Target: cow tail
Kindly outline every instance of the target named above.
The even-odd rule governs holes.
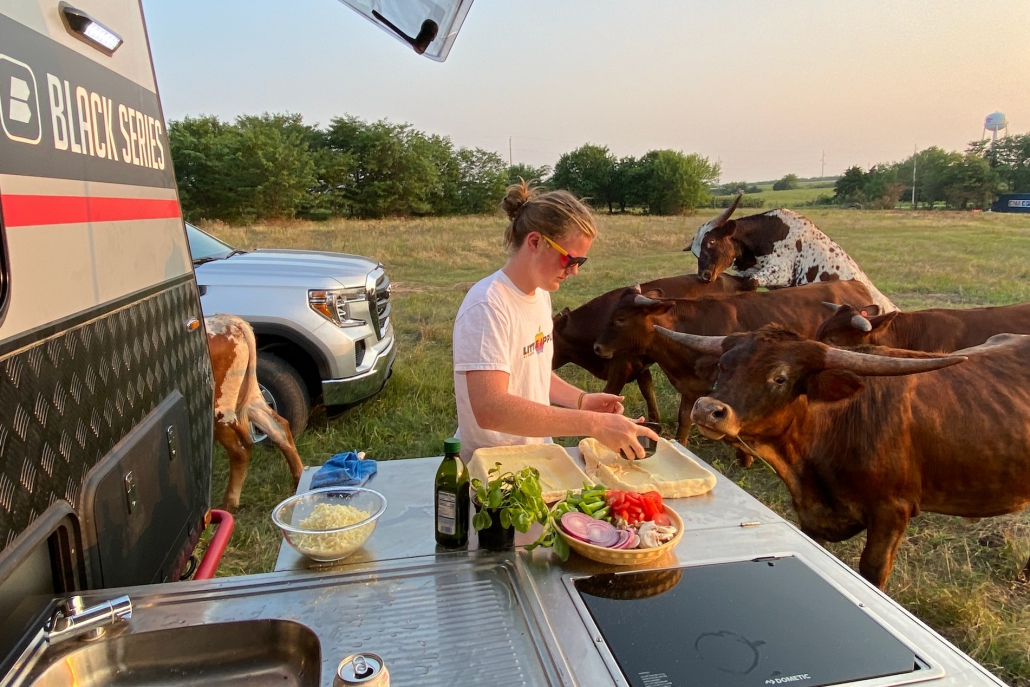
[[[245,423],[250,421],[250,400],[256,397],[262,398],[257,382],[256,372],[257,358],[256,338],[252,328],[246,321],[239,319],[239,324],[247,347],[247,368],[243,383],[241,398],[247,400],[240,404],[240,422]]]

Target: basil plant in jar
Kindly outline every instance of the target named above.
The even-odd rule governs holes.
[[[473,503],[477,511],[472,520],[474,528],[479,534],[480,546],[490,550],[499,551],[512,548],[514,544],[514,530],[526,534],[534,522],[544,525],[548,524],[548,509],[542,498],[542,492],[537,469],[527,466],[515,472],[501,472],[501,464],[497,463],[488,473],[488,478],[485,483],[478,479],[472,479]]]

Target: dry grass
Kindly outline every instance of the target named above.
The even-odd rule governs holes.
[[[397,285],[394,320],[400,347],[394,375],[383,394],[331,421],[317,415],[297,444],[306,464],[319,464],[339,450],[366,450],[372,458],[387,459],[440,454],[442,440],[456,427],[449,351],[453,318],[467,287],[500,266],[504,256],[499,244],[505,223],[498,217],[460,218],[207,227],[215,234],[240,248],[285,247],[340,251],[374,256],[383,262]],[[1030,588],[1014,581],[1030,554],[1030,513],[971,522],[927,513],[913,520],[888,587],[889,594],[1009,684],[1030,687]],[[878,286],[904,308],[969,306],[1030,301],[1030,217],[973,213],[812,210],[805,213],[855,257]],[[696,269],[694,259],[682,250],[705,217],[671,218],[599,216],[600,234],[591,251],[591,262],[553,298],[555,307],[574,306],[610,288]],[[270,571],[281,540],[268,519],[271,506],[292,492],[283,459],[267,449],[257,449],[243,494],[237,530],[221,573],[225,575]],[[786,517],[793,518],[788,493],[770,469],[758,464],[748,471],[738,468],[726,446],[694,437],[693,449],[740,485]],[[678,399],[662,375],[655,375],[667,431],[672,431]],[[856,567],[864,536],[830,547],[844,562]],[[598,390],[602,384],[581,370],[565,368],[561,374],[583,387]],[[216,457],[215,496],[220,496],[227,474],[224,456]],[[635,388],[627,388],[629,412],[641,412],[644,404]]]

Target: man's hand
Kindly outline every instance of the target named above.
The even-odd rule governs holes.
[[[651,430],[637,423],[645,420],[642,416],[636,421],[619,414],[602,414],[595,418],[596,426],[594,437],[603,444],[618,454],[621,450],[623,454],[631,459],[642,459],[646,457],[645,451],[637,439],[638,436],[647,436],[656,441],[660,438]]]
[[[581,409],[601,413],[610,413],[622,415],[624,411],[623,403],[624,397],[603,393],[588,393],[583,396]]]

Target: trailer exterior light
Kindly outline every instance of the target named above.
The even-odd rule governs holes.
[[[110,56],[123,42],[121,37],[82,11],[62,2],[59,7],[63,19],[68,29],[76,36]]]

